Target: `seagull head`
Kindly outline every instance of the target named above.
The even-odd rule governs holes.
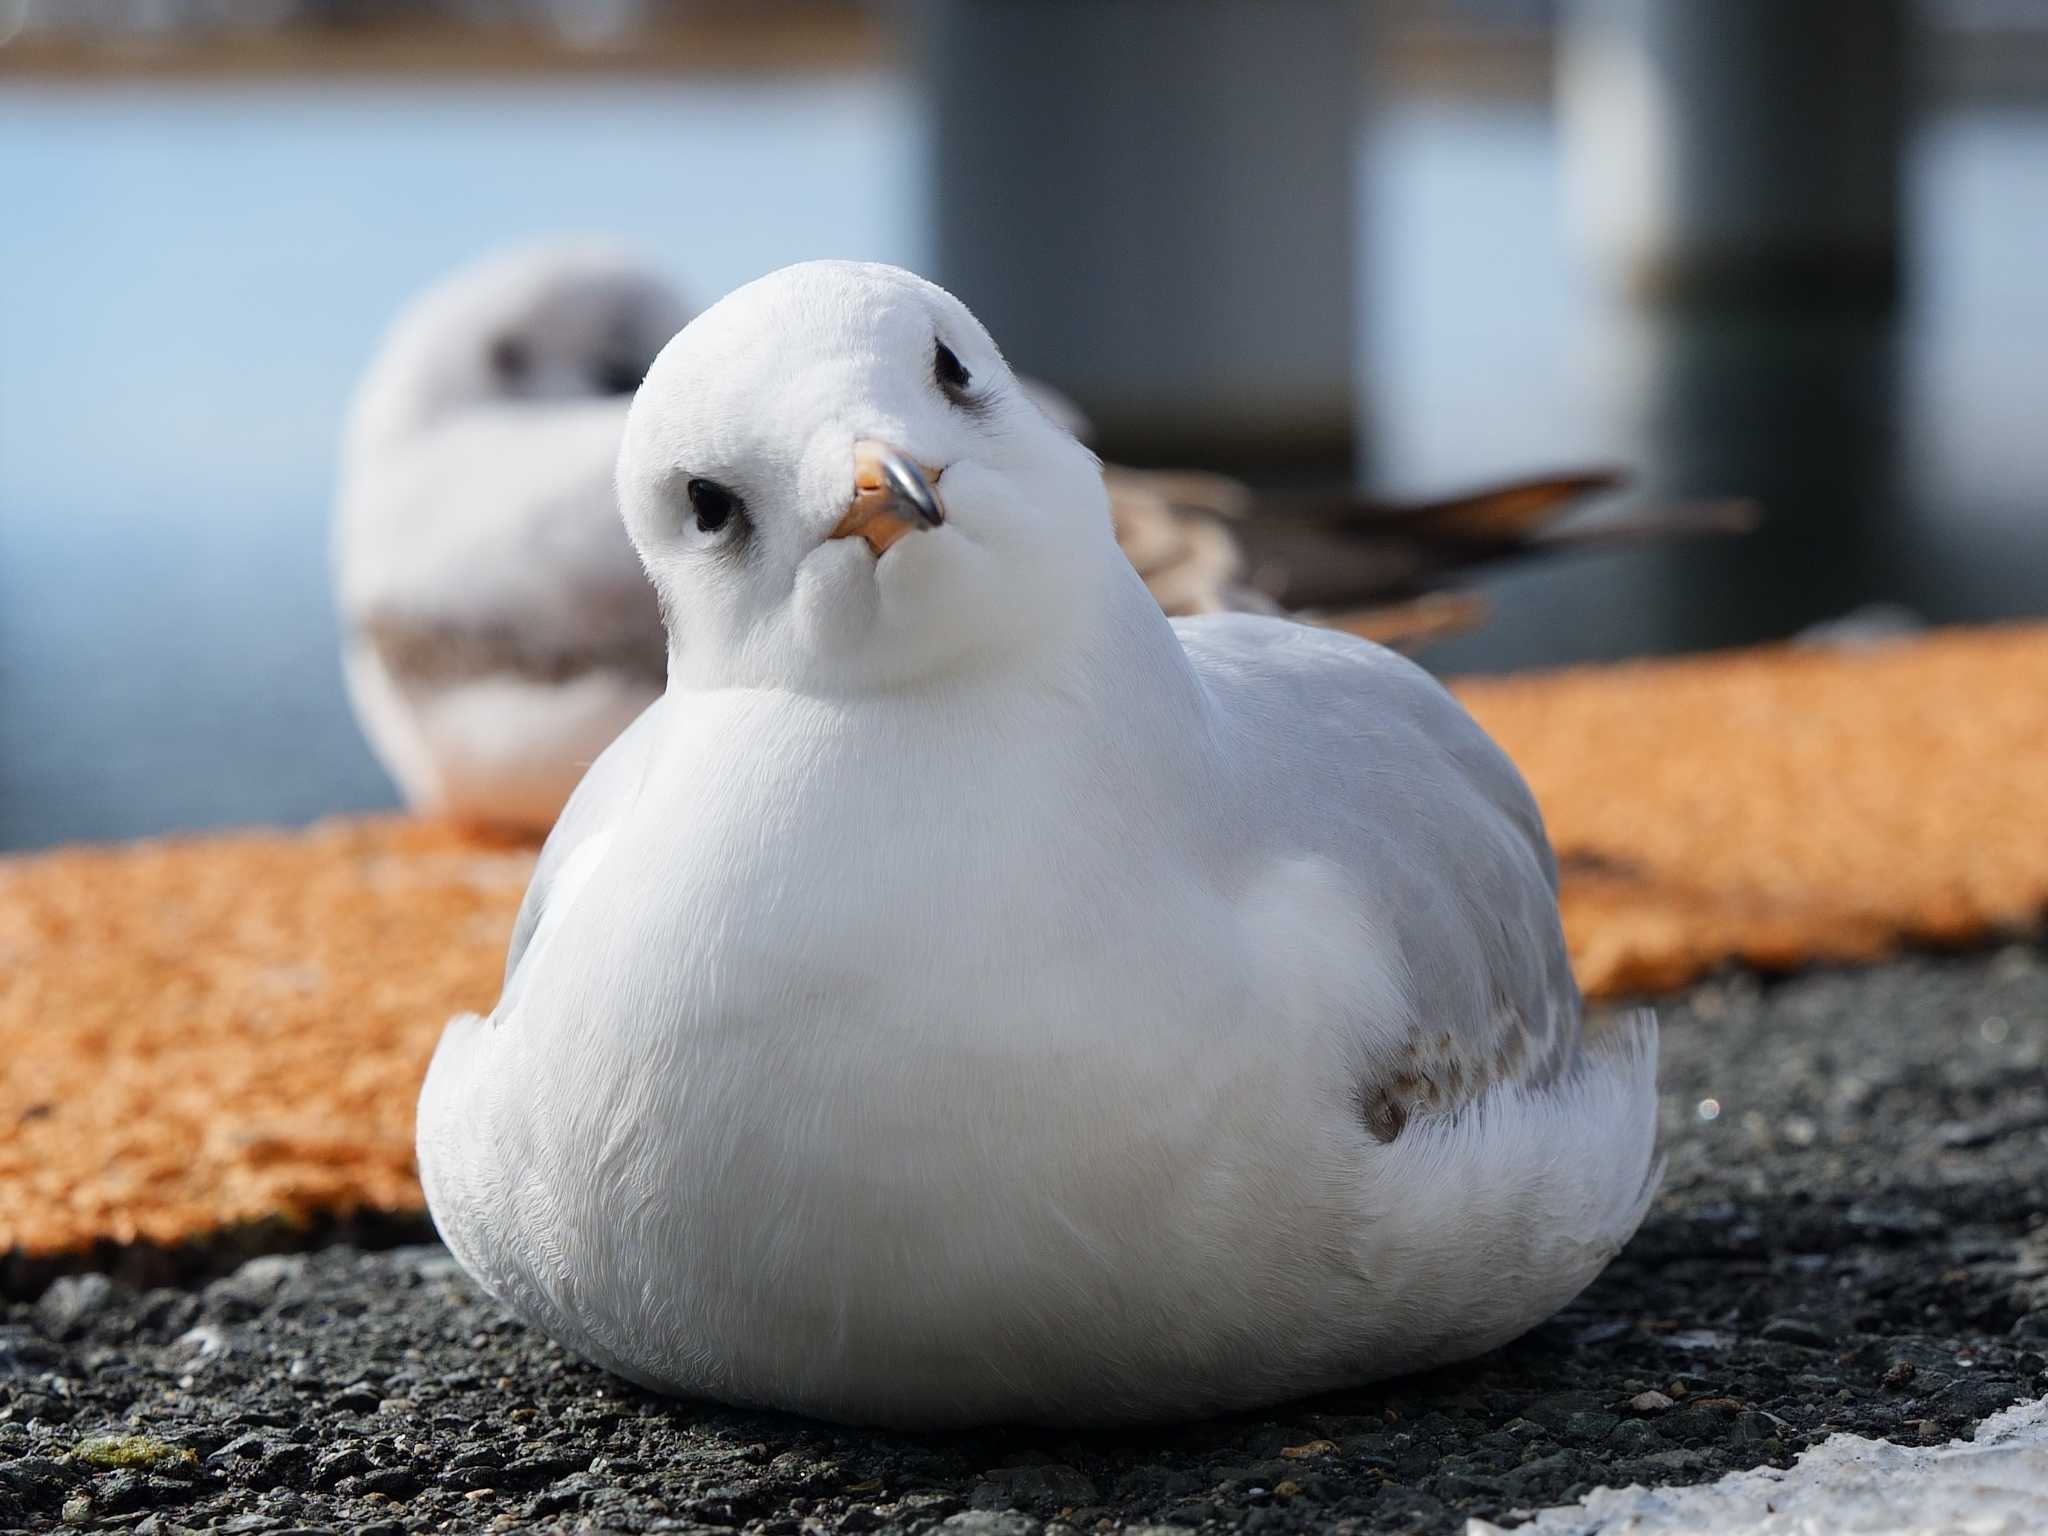
[[[1076,640],[1118,558],[1098,461],[1020,388],[993,341],[964,305],[938,287],[896,267],[820,261],[783,269],[738,290],[696,318],[658,357],[630,412],[618,473],[621,511],[669,617],[672,677],[697,685],[781,685],[827,690],[890,688],[979,667],[1020,666]]]
[[[630,250],[598,241],[568,241],[515,249],[461,268],[421,295],[394,322],[361,389],[356,430],[359,437],[388,438],[441,422],[468,409],[531,402],[616,399],[621,406],[639,385],[654,357],[689,316],[667,279]]]

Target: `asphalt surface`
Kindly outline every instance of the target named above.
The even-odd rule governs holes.
[[[98,1275],[72,1276],[9,1308],[0,1331],[0,1529],[310,1531],[741,1529],[761,1536],[932,1529],[1000,1536],[1158,1524],[1213,1530],[1459,1531],[1468,1513],[1501,1519],[1609,1484],[1694,1482],[1791,1456],[1837,1429],[1920,1444],[1966,1434],[1989,1413],[2048,1388],[2048,953],[2014,949],[1772,983],[1737,976],[1700,987],[1663,1008],[1667,1183],[1638,1239],[1578,1303],[1522,1341],[1472,1366],[1233,1419],[1133,1434],[1009,1431],[927,1437],[880,1434],[660,1400],[583,1367],[482,1300],[437,1246],[259,1258],[201,1288],[136,1290]]]

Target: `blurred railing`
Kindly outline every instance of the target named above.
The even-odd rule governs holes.
[[[0,0],[0,77],[195,76],[437,73],[490,76],[526,73],[732,74],[869,69],[898,57],[894,0]],[[1555,22],[1570,0],[1371,0],[1368,50],[1380,90],[1534,99],[1552,90]],[[1922,0],[1921,83],[1940,94],[2048,98],[2048,5],[2039,0]]]
[[[407,4],[378,0],[0,0],[0,75],[49,75],[442,74],[496,76],[525,73],[735,74],[863,68],[878,63],[885,38],[880,18],[857,0],[691,0],[688,4],[635,0],[433,0]]]

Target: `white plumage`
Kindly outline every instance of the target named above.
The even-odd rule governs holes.
[[[590,1359],[653,1388],[873,1423],[1144,1420],[1245,1406],[1465,1357],[1524,1332],[1580,1291],[1635,1230],[1655,1183],[1655,1024],[1642,1017],[1588,1049],[1559,929],[1553,864],[1534,802],[1506,757],[1426,673],[1363,640],[1255,616],[1167,620],[1117,549],[1095,460],[1020,394],[990,339],[950,295],[891,268],[820,262],[775,273],[707,310],[662,354],[632,407],[618,473],[625,521],[672,620],[668,691],[594,766],[541,854],[494,1014],[450,1023],[421,1096],[418,1155],[433,1216],[464,1267],[500,1301]],[[901,498],[861,489],[855,463],[878,442],[934,477],[944,522],[922,527]],[[882,505],[892,537],[840,535]],[[952,389],[941,346],[971,381]]]

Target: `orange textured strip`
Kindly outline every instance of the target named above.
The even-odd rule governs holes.
[[[532,852],[470,841],[448,828],[377,818],[309,829],[65,850],[0,865],[0,1254],[35,1259],[111,1242],[171,1247],[251,1224],[420,1208],[410,1149],[416,1087],[446,1016],[491,1005]],[[1582,983],[1596,996],[1670,989],[1729,959],[1767,968],[1874,957],[1902,941],[1957,942],[2033,925],[2048,908],[2048,628],[1953,632],[1854,656],[1777,650],[1460,684],[1460,695],[1524,768],[1542,803],[1565,871],[1565,922]]]
[[[1565,874],[1563,912],[1575,968],[1587,992],[1604,996],[1669,990],[1730,959],[1769,970],[1815,961],[1869,960],[1905,942],[1951,944],[2034,927],[2048,909],[2048,627],[1945,632],[1856,654],[1774,649],[1457,685],[1459,695],[1523,768],[1541,804]]]
[[[82,1248],[98,1239],[166,1247],[239,1224],[421,1206],[411,1153],[414,1100],[431,1049],[450,1011],[489,1006],[497,991],[504,945],[531,863],[531,852],[467,843],[447,829],[378,820],[326,824],[298,834],[254,834],[63,851],[0,864],[0,1126],[0,1250],[33,1256]]]

